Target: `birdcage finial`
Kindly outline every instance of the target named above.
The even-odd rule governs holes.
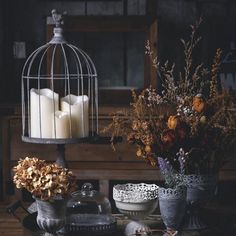
[[[57,13],[56,9],[54,9],[50,12],[52,13],[52,17],[55,23],[56,27],[60,27],[63,22],[62,21],[62,15]]]
[[[58,12],[54,9],[50,12],[52,13],[52,17],[55,23],[55,27],[53,31],[54,33],[54,35],[52,39],[49,43],[53,44],[57,44],[66,43],[65,39],[64,38],[62,32],[63,34],[63,28],[62,30],[61,26],[63,23],[62,15],[57,13]]]

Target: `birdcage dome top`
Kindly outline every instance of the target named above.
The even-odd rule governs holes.
[[[35,50],[28,58],[23,68],[22,73],[22,78],[37,79],[43,79],[54,78],[58,79],[67,77],[70,78],[90,78],[97,77],[97,72],[95,66],[93,62],[86,52],[72,44],[68,43],[65,39],[63,35],[63,30],[61,26],[62,22],[62,15],[57,14],[56,10],[52,10],[52,17],[55,23],[55,26],[53,30],[54,35],[50,41],[44,45]]]

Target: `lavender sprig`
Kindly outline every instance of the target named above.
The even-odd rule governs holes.
[[[168,162],[162,158],[160,157],[158,157],[158,159],[159,167],[163,175],[169,172],[170,172],[170,167]]]
[[[176,171],[169,162],[168,160],[160,157],[158,157],[158,161],[160,170],[165,180],[165,185],[166,183],[167,187],[172,188],[177,187],[183,185],[184,181],[185,167],[185,158],[188,153],[185,153],[182,148],[176,155],[178,158],[178,160],[180,165],[180,169],[179,172]]]
[[[164,178],[165,182],[166,185],[170,188],[174,188],[176,185],[176,180],[175,176],[176,174],[173,168],[170,164],[169,161],[164,159],[160,157],[158,157],[158,161],[160,170]]]
[[[185,174],[185,166],[186,160],[188,156],[189,153],[184,151],[181,147],[179,151],[176,155],[178,158],[178,159],[180,166],[180,174],[183,175]]]

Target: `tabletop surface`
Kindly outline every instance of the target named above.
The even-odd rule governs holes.
[[[207,211],[209,214],[205,216],[210,219],[211,223],[210,228],[205,230],[199,231],[182,231],[180,236],[231,236],[236,235],[236,214],[235,207],[231,206],[229,207],[217,207],[217,211],[215,207],[208,207]],[[33,232],[28,229],[24,227],[22,221],[21,223],[15,218],[11,215],[6,212],[6,205],[0,205],[0,235],[7,236],[38,236],[43,235],[38,232]],[[162,231],[165,227],[161,219],[160,215],[156,214],[157,215],[152,215],[146,218],[143,222],[150,226],[152,232],[151,236],[159,236],[164,235]],[[121,214],[112,214],[116,218],[117,224],[117,230],[110,236],[124,236],[124,231],[125,227],[130,221],[128,218]],[[25,217],[25,212],[19,211],[19,216]],[[75,236],[73,235],[65,235],[68,236]],[[234,227],[230,227],[234,224]],[[76,233],[76,236],[80,235]],[[91,233],[89,236],[93,236]],[[106,236],[102,234],[101,236]]]
[[[90,233],[86,234],[79,234],[78,232],[70,234],[58,234],[58,236],[125,236],[125,227],[130,221],[128,218],[121,214],[113,214],[117,221],[117,227],[116,231],[111,233],[112,234],[105,234],[101,233],[97,234]],[[141,221],[146,224],[150,227],[151,231],[150,234],[134,234],[131,236],[145,236],[149,235],[154,236],[163,236],[165,232],[165,226],[164,226],[161,218],[160,215],[151,215],[144,220]],[[225,233],[220,230],[217,228],[209,228],[204,230],[198,231],[186,231],[182,230],[177,236],[227,236],[231,236],[236,235],[236,234],[231,234]],[[37,233],[39,234],[34,234],[34,236],[42,236],[45,234],[41,233]],[[25,236],[29,236],[31,235],[27,233],[23,235]],[[167,236],[173,236],[175,235],[167,234],[169,235],[164,235]]]

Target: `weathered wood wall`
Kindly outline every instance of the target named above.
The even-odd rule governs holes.
[[[97,181],[97,187],[106,195],[111,197],[112,191],[112,186],[114,183],[131,181],[132,182],[138,181],[139,182],[160,182],[162,178],[157,168],[149,166],[141,159],[136,156],[136,148],[125,141],[117,145],[117,149],[115,153],[109,144],[76,144],[66,145],[66,158],[68,165],[80,181]],[[15,194],[18,198],[22,198],[22,192],[20,191],[12,192],[14,187],[12,187],[12,168],[20,158],[31,157],[35,156],[52,162],[56,160],[57,156],[57,145],[46,145],[25,143],[21,141],[21,117],[18,113],[10,116],[6,116],[1,119],[1,132],[0,137],[2,137],[1,143],[3,160],[3,184],[2,189],[3,197],[6,201],[9,195]],[[236,183],[236,158],[224,166],[220,172],[219,178],[221,182]],[[104,126],[110,123],[111,119],[108,115],[107,111],[115,111],[116,109],[109,107],[100,109],[99,119],[100,129],[101,131]],[[232,190],[230,199],[232,199],[236,196],[236,192]],[[221,196],[225,196],[225,190],[221,188]]]
[[[176,62],[177,69],[181,68],[183,60],[183,51],[179,39],[189,35],[189,25],[201,16],[203,16],[204,20],[201,31],[203,36],[202,44],[195,55],[199,60],[210,64],[212,56],[216,48],[221,47],[227,51],[229,47],[230,42],[236,40],[235,22],[236,12],[236,1],[232,0],[187,0],[134,0],[112,1],[73,1],[13,0],[0,1],[0,97],[0,102],[7,103],[20,102],[20,75],[24,59],[14,59],[12,47],[14,41],[22,41],[26,42],[26,47],[27,55],[36,48],[45,43],[46,39],[46,18],[50,13],[51,9],[55,8],[60,12],[66,11],[71,15],[80,15],[84,16],[99,15],[145,15],[148,11],[157,13],[158,23],[158,57],[162,62],[168,59],[172,62]],[[71,145],[68,146],[66,155],[69,162],[69,166],[75,169],[79,178],[84,179],[100,179],[100,186],[104,192],[108,191],[107,179],[113,179],[136,180],[140,179],[147,180],[158,180],[160,176],[156,170],[147,166],[140,160],[135,157],[135,150],[124,142],[117,153],[114,153],[109,146]],[[5,110],[1,114],[11,114],[11,116],[4,116],[1,128],[2,132],[1,139],[1,154],[0,159],[4,167],[2,171],[4,177],[3,188],[5,192],[11,173],[11,166],[15,164],[18,159],[27,155],[36,155],[42,158],[51,160],[55,159],[55,146],[40,146],[22,143],[20,139],[20,116],[14,114],[13,109]],[[221,173],[221,180],[236,180],[236,167],[235,162],[230,162]],[[146,9],[146,5],[147,2],[157,2],[155,9]],[[102,115],[100,117],[101,125],[105,124],[109,119]]]

